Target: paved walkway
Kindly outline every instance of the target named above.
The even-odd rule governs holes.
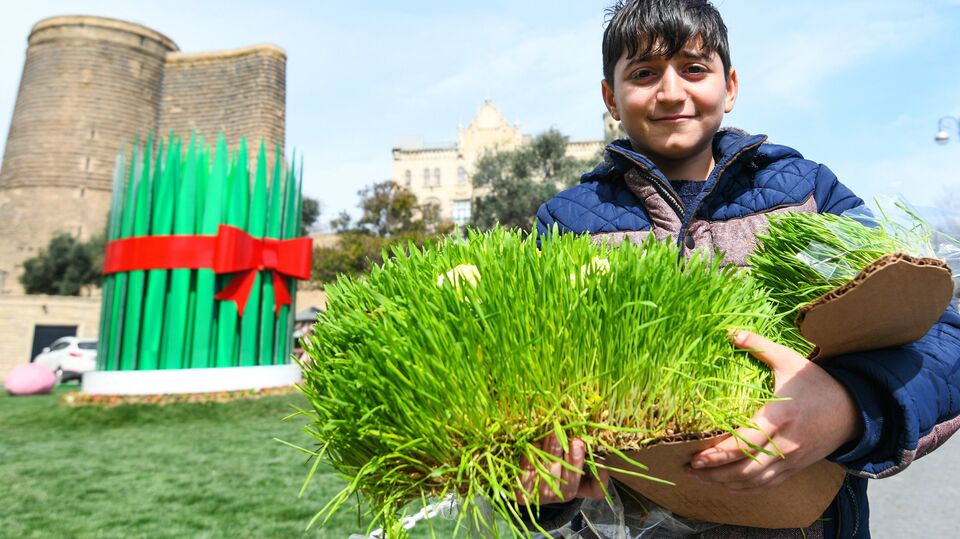
[[[915,462],[901,474],[881,480],[870,482],[868,490],[871,507],[871,536],[877,539],[926,538],[960,538],[960,433],[933,453]]]

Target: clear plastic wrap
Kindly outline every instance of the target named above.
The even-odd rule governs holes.
[[[581,506],[581,513],[583,528],[564,537],[580,539],[637,539],[654,537],[668,539],[689,537],[720,526],[717,524],[682,518],[627,489],[610,488],[611,500],[584,500]]]
[[[677,539],[697,535],[721,525],[682,518],[627,489],[618,489],[614,484],[609,489],[610,499],[582,500],[579,517],[559,528],[548,530],[550,535],[534,534],[533,539],[644,539],[653,537],[667,539]],[[401,520],[403,528],[410,530],[424,520],[437,518],[451,521],[458,520],[465,504],[462,500],[449,496],[431,504],[412,515]],[[496,528],[494,524],[487,526],[471,526],[467,536],[473,539],[490,539],[495,536],[489,531]],[[480,508],[480,512],[487,523],[493,523],[493,513],[487,501],[481,498],[470,503]],[[349,539],[382,539],[384,535],[383,529],[377,529],[367,536],[356,534],[351,535]]]
[[[828,281],[853,279],[862,268],[857,257],[866,253],[888,253],[899,252],[917,257],[941,259],[950,267],[956,288],[960,283],[960,211],[912,206],[901,197],[877,197],[873,211],[857,208],[843,213],[841,217],[849,218],[865,226],[867,230],[851,226],[849,221],[826,222],[821,225],[828,233],[822,241],[809,241],[805,248],[796,253],[796,258]]]

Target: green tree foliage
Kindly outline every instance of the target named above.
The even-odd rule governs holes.
[[[66,233],[61,233],[54,236],[46,247],[40,250],[38,254],[24,262],[24,272],[19,278],[27,294],[79,295],[82,288],[87,285],[99,285],[102,280],[102,270],[105,241],[103,236],[96,236],[85,242],[80,241]]]
[[[558,131],[552,128],[516,150],[484,153],[477,162],[472,184],[482,195],[475,199],[471,213],[471,225],[481,229],[489,229],[499,223],[503,226],[531,231],[537,207],[562,189],[574,184],[585,171],[589,170],[594,163],[584,160],[579,160],[566,154],[567,138]]]
[[[301,235],[305,236],[308,235],[310,229],[320,216],[321,212],[321,207],[319,201],[310,197],[304,196],[302,200],[302,207],[301,218],[302,222],[301,227]]]
[[[322,284],[334,280],[340,273],[355,276],[365,272],[374,264],[382,263],[384,250],[396,245],[406,245],[410,242],[420,246],[452,231],[452,224],[441,220],[436,209],[430,206],[420,206],[414,193],[388,180],[364,188],[358,192],[362,213],[356,223],[347,212],[343,212],[329,223],[339,237],[334,246],[314,248],[312,281]]]

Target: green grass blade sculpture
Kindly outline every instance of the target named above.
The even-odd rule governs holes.
[[[276,152],[277,170],[268,186],[266,150],[261,142],[252,189],[246,140],[241,140],[239,150],[230,155],[225,137],[219,136],[214,153],[194,136],[183,153],[181,140],[172,135],[165,147],[154,148],[152,136],[142,150],[135,142],[128,168],[124,158],[118,161],[105,264],[108,269],[101,324],[101,370],[140,370],[268,365],[289,363],[288,350],[278,346],[291,340],[291,305],[283,305],[284,315],[278,319],[274,289],[275,275],[290,282],[306,276],[301,267],[309,267],[309,242],[299,239],[286,245],[282,240],[299,237],[299,227],[292,229],[301,201],[300,184],[291,173],[285,175],[280,148]],[[291,252],[300,265],[291,270]],[[267,246],[263,237],[279,240]]]

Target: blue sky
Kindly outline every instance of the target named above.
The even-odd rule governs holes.
[[[287,50],[287,147],[302,152],[305,160],[305,193],[322,201],[324,223],[344,209],[355,212],[357,189],[390,176],[391,150],[398,136],[420,135],[427,142],[454,141],[457,124],[467,125],[485,98],[493,99],[510,122],[519,121],[525,133],[536,134],[553,126],[576,140],[601,137],[600,40],[606,1],[368,2],[316,1],[150,2],[34,0],[6,7],[0,26],[0,127],[5,135],[12,113],[30,26],[44,17],[65,14],[101,15],[135,21],[168,35],[186,52],[225,49],[266,42]],[[733,62],[740,74],[741,92],[736,108],[724,122],[794,147],[809,158],[829,165],[849,187],[866,199],[877,194],[902,194],[917,205],[936,204],[948,190],[960,191],[960,141],[955,123],[949,126],[953,139],[944,147],[932,141],[939,116],[960,114],[960,0],[809,1],[792,3],[746,0],[716,1],[729,28]]]

